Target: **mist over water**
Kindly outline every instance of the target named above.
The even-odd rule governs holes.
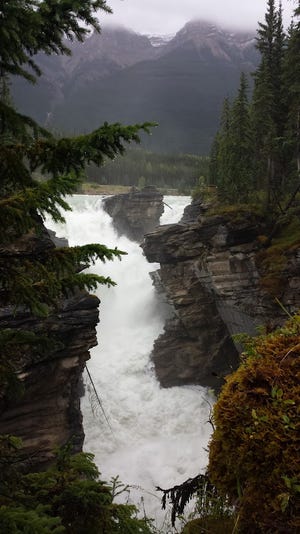
[[[160,495],[155,493],[155,486],[167,488],[195,476],[205,468],[207,461],[206,448],[210,434],[208,394],[205,389],[197,386],[167,388],[160,388],[150,362],[150,355],[154,340],[162,332],[167,308],[157,297],[148,272],[160,267],[147,262],[138,244],[116,234],[113,228],[110,216],[102,210],[101,197],[77,195],[68,200],[74,211],[65,213],[66,225],[57,225],[51,222],[46,225],[55,231],[59,237],[67,237],[71,246],[89,243],[102,243],[112,248],[117,247],[129,254],[119,261],[103,263],[98,261],[90,270],[112,278],[119,285],[111,288],[99,287],[97,294],[101,300],[100,311],[100,322],[97,328],[98,346],[92,349],[88,367],[101,400],[101,407],[96,404],[94,395],[89,393],[88,378],[85,397],[81,400],[86,438],[84,448],[93,453],[103,479],[108,481],[118,475],[121,481],[135,487],[130,493],[130,499],[138,505],[142,495],[147,516],[155,518],[159,527],[165,514],[160,511]],[[189,201],[189,197],[165,197],[165,202],[174,209],[166,208],[161,220],[161,224],[178,222],[185,206]]]

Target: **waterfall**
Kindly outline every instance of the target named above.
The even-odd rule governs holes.
[[[159,267],[147,262],[139,245],[115,233],[110,217],[102,208],[101,197],[77,195],[67,199],[74,211],[65,213],[66,225],[58,225],[50,222],[46,225],[55,231],[59,237],[67,237],[71,246],[89,243],[102,243],[112,248],[116,246],[129,254],[118,261],[104,263],[98,262],[89,269],[93,272],[109,276],[117,283],[116,287],[108,288],[99,286],[97,293],[101,301],[100,310],[100,322],[98,326],[98,346],[92,350],[88,367],[101,400],[101,405],[94,414],[91,408],[92,402],[88,390],[82,402],[85,435],[85,450],[93,453],[103,479],[108,481],[118,475],[121,482],[134,486],[129,498],[138,505],[142,495],[147,516],[154,518],[160,528],[164,517],[160,509],[160,495],[155,492],[155,486],[167,488],[195,476],[205,468],[207,461],[206,449],[210,434],[208,393],[205,389],[197,386],[177,387],[162,389],[157,381],[149,358],[154,340],[162,332],[166,311],[165,306],[159,300],[152,285],[149,273]],[[188,197],[165,197],[166,207],[160,223],[178,222],[185,206],[189,201]]]

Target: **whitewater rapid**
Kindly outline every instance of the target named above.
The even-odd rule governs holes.
[[[103,263],[98,261],[90,270],[110,277],[117,283],[116,287],[107,288],[102,286],[96,292],[100,299],[100,322],[97,328],[98,346],[92,350],[88,367],[101,401],[101,407],[97,404],[86,376],[86,393],[82,401],[82,407],[85,435],[85,450],[93,453],[103,479],[108,481],[117,475],[123,483],[133,486],[129,498],[138,505],[142,498],[147,515],[154,518],[158,527],[163,529],[164,514],[160,511],[160,495],[156,493],[155,487],[172,487],[203,471],[207,463],[206,449],[211,430],[208,420],[212,399],[203,387],[178,387],[162,389],[156,379],[150,360],[150,355],[154,340],[162,332],[167,309],[157,297],[148,272],[160,267],[147,262],[138,244],[117,235],[113,228],[111,218],[102,208],[101,197],[76,195],[67,199],[74,211],[65,213],[66,225],[59,225],[47,220],[47,226],[55,231],[59,237],[67,237],[70,246],[92,243],[102,243],[112,248],[116,247],[128,253],[121,261]],[[178,222],[189,197],[165,197],[165,201],[172,209],[166,206],[160,224]]]

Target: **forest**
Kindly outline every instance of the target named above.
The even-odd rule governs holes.
[[[281,4],[277,10],[274,1],[269,1],[264,23],[258,23],[256,46],[260,54],[260,63],[253,75],[254,87],[252,97],[249,96],[248,83],[245,73],[241,73],[240,84],[236,98],[231,102],[225,97],[219,130],[211,147],[209,180],[212,184],[217,185],[224,201],[233,202],[254,202],[263,201],[268,209],[273,209],[283,215],[295,199],[300,189],[299,179],[300,165],[300,123],[299,90],[300,69],[299,60],[299,24],[294,19],[286,33],[283,29]],[[299,8],[295,9],[295,17],[299,16]]]
[[[87,167],[86,172],[88,181],[106,185],[115,184],[121,185],[143,187],[149,185],[154,185],[159,188],[171,188],[176,189],[180,192],[189,194],[191,190],[197,185],[201,176],[203,181],[207,180],[208,174],[209,158],[204,156],[191,155],[187,154],[160,154],[148,151],[141,148],[129,148],[124,156],[119,157],[112,161],[106,161],[102,167],[96,167],[95,165]]]

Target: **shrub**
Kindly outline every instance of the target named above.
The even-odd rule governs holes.
[[[0,464],[3,468],[0,477],[0,527],[1,534],[117,534],[151,534],[153,530],[151,521],[146,518],[138,518],[136,506],[125,504],[119,504],[115,502],[115,487],[100,480],[98,470],[93,461],[93,455],[88,453],[70,454],[71,446],[67,446],[58,451],[56,462],[48,471],[23,473],[20,467],[22,456],[21,442],[16,438],[8,436],[0,438]],[[117,483],[118,494],[122,493],[123,484]]]
[[[245,349],[239,369],[228,377],[214,409],[215,430],[211,440],[208,472],[211,481],[223,495],[228,495],[232,504],[236,505],[239,516],[238,532],[250,534],[284,533],[285,534],[298,532],[300,527],[299,506],[300,487],[299,476],[299,446],[300,424],[299,416],[300,398],[300,316],[295,316],[283,327],[268,335],[262,335],[257,338],[245,340]]]

